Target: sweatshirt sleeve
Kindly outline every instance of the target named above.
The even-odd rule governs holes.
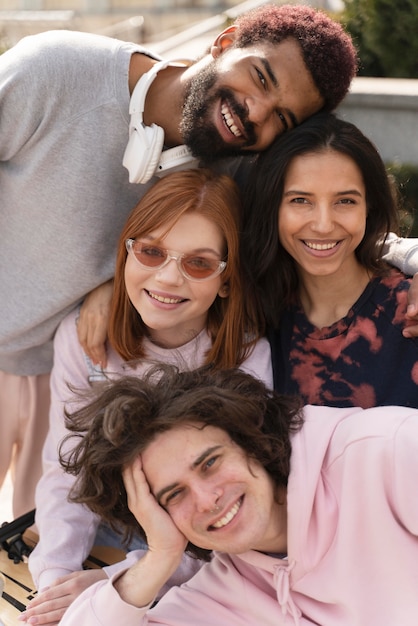
[[[399,520],[409,533],[418,537],[418,499],[416,495],[418,480],[418,418],[416,412],[414,412],[402,422],[398,429],[394,439],[393,468],[393,489],[392,493],[393,500],[392,505]]]
[[[393,233],[390,233],[385,243],[383,258],[386,262],[400,270],[407,275],[413,276],[418,270],[418,238],[403,238],[399,237]]]
[[[101,581],[87,588],[68,608],[60,622],[60,626],[107,626],[116,624],[119,626],[142,626],[149,623],[147,617],[147,612],[150,607],[137,608],[123,601],[114,587],[113,583],[126,569],[113,575],[111,579]]]
[[[88,384],[88,373],[76,332],[76,310],[65,318],[57,331],[54,342],[54,364],[51,376],[51,399],[49,425],[49,430],[43,449],[43,474],[36,489],[36,524],[40,539],[29,559],[29,568],[38,589],[49,586],[56,578],[82,569],[82,564],[92,547],[98,524],[98,519],[88,508],[78,504],[68,502],[67,496],[74,482],[74,477],[64,472],[59,463],[58,450],[60,442],[67,433],[64,421],[64,405],[73,396],[68,384],[75,389],[85,389]]]
[[[244,362],[241,364],[240,369],[249,374],[262,381],[269,389],[273,389],[273,376],[270,345],[267,339],[263,337],[255,344],[253,349]]]

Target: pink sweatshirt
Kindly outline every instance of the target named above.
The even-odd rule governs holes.
[[[172,626],[373,626],[415,626],[418,622],[418,500],[416,496],[418,476],[418,411],[410,408],[388,407],[363,410],[356,408],[341,409],[307,406],[305,410],[306,424],[293,438],[292,466],[288,488],[288,559],[281,559],[253,551],[239,555],[216,554],[211,562],[203,566],[190,581],[169,591],[154,608],[136,608],[123,602],[113,587],[113,579],[99,582],[88,589],[70,606],[61,622],[61,626],[131,626],[159,625]]]
[[[43,474],[36,491],[36,523],[41,540],[29,558],[29,567],[38,590],[48,586],[59,577],[82,569],[82,564],[93,545],[99,521],[87,508],[67,501],[69,491],[74,482],[74,477],[64,473],[59,464],[57,451],[59,443],[67,433],[64,424],[64,402],[71,411],[71,399],[74,403],[74,396],[67,384],[78,390],[86,389],[97,378],[103,378],[103,374],[88,363],[78,341],[76,330],[77,310],[65,317],[57,331],[54,343],[54,365],[51,375],[50,427],[43,451]],[[114,350],[108,347],[108,363],[106,374],[111,377],[123,374],[141,376],[152,362],[171,363],[183,369],[194,369],[201,365],[210,346],[210,338],[204,330],[193,340],[177,349],[164,349],[146,340],[144,344],[147,357],[135,370],[128,366]],[[269,344],[265,338],[256,343],[256,347],[240,368],[259,378],[268,386],[272,388],[272,370]],[[196,562],[192,561],[192,573],[196,568]]]

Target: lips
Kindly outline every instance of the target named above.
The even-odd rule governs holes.
[[[236,502],[226,514],[219,520],[212,524],[210,528],[215,529],[219,529],[224,527],[230,523],[234,519],[241,507],[242,501],[241,497],[240,500]]]
[[[178,304],[185,301],[185,299],[183,298],[165,297],[150,291],[147,291],[148,295],[153,299],[157,300],[159,302],[166,304]]]

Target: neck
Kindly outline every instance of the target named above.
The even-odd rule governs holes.
[[[173,64],[158,72],[146,95],[143,118],[145,124],[150,125],[154,123],[164,129],[164,142],[167,147],[179,146],[183,143],[179,128],[181,120],[185,89],[182,79],[183,75],[188,69],[187,61],[177,61],[173,60]],[[143,54],[135,53],[131,58],[129,73],[129,88],[131,94],[138,81],[157,61]]]
[[[344,268],[344,272],[341,271],[333,275],[318,276],[306,275],[301,275],[301,286],[299,292],[300,300],[306,316],[311,323],[318,328],[328,327],[346,316],[348,312],[363,292],[370,280],[370,276],[367,270],[356,261],[350,268]]]

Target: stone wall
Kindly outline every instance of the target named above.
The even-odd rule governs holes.
[[[418,166],[418,79],[390,79],[359,77],[354,80],[350,92],[337,111],[338,115],[356,124],[375,144],[379,150],[384,162],[396,162]]]

